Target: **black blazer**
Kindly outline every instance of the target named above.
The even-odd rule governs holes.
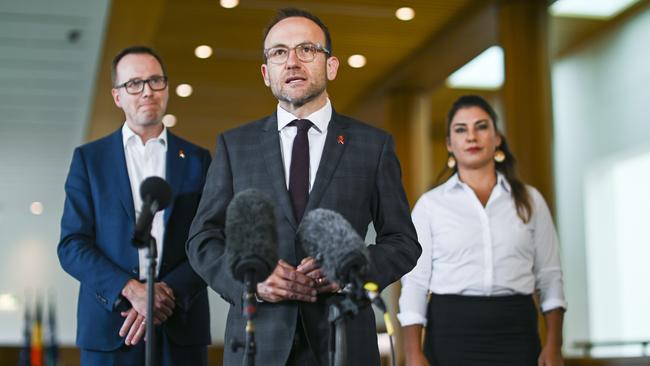
[[[394,151],[392,138],[385,132],[333,112],[323,153],[305,212],[317,208],[326,208],[339,212],[349,221],[361,237],[365,237],[369,223],[373,223],[377,233],[377,243],[369,247],[373,268],[368,277],[378,283],[382,289],[398,279],[414,267],[421,251],[410,216],[409,207],[402,185],[400,167]],[[234,194],[249,188],[260,189],[274,199],[279,243],[278,256],[295,266],[305,255],[298,247],[296,231],[298,227],[286,186],[276,114],[221,134],[218,140],[215,159],[211,164],[200,204],[191,228],[187,248],[189,260],[196,272],[231,305],[227,321],[225,339],[226,345],[234,337],[243,340],[245,323],[241,309],[243,286],[232,278],[227,265],[224,228],[226,208]],[[289,301],[259,304],[256,319],[257,360],[263,360],[264,365],[285,365],[290,352],[300,310],[309,341],[321,364],[327,366],[329,326],[327,319],[327,302],[330,297],[340,295],[320,294],[316,303]],[[374,313],[368,306],[347,325],[349,365],[379,364]],[[223,361],[227,365],[241,364],[244,350],[235,353],[227,345]]]

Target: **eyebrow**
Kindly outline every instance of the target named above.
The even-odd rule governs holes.
[[[489,120],[487,119],[480,119],[473,122],[468,124],[473,124],[475,125],[484,122],[489,122]],[[453,125],[451,126],[456,126],[460,125],[462,126],[466,126],[468,123],[464,122],[456,122],[451,124]]]
[[[320,42],[316,42],[305,40],[307,41],[303,41],[296,43],[294,47],[299,46],[297,45],[308,44],[318,45],[322,47],[323,47]],[[283,43],[279,43],[270,46],[266,48],[267,50],[273,48],[277,47],[281,47],[292,48],[292,47],[287,45]]]

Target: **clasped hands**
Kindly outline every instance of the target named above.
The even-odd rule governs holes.
[[[330,281],[325,275],[316,261],[313,257],[305,257],[296,268],[283,260],[279,260],[271,275],[263,282],[257,284],[257,296],[264,301],[274,303],[286,300],[292,300],[310,302],[315,302],[318,294],[323,293],[332,293],[340,291],[340,286],[336,283]]]
[[[131,303],[132,307],[128,311],[121,312],[121,316],[126,318],[119,332],[120,337],[126,337],[124,343],[129,346],[135,345],[144,337],[146,328],[147,306],[147,295],[146,284],[133,279],[128,281],[122,291],[122,295]],[[158,325],[166,321],[173,313],[175,306],[175,298],[173,290],[164,282],[156,282],[154,285],[155,289],[154,302],[154,324]]]

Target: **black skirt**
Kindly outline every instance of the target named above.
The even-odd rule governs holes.
[[[427,316],[428,320],[423,348],[425,355],[432,366],[536,366],[541,349],[537,326],[537,314],[534,302],[531,295],[520,295],[497,297],[446,295],[432,294],[428,307]]]

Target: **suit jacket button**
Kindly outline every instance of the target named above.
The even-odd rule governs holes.
[[[137,275],[139,272],[139,268],[137,267],[133,267],[132,269],[132,273]]]

